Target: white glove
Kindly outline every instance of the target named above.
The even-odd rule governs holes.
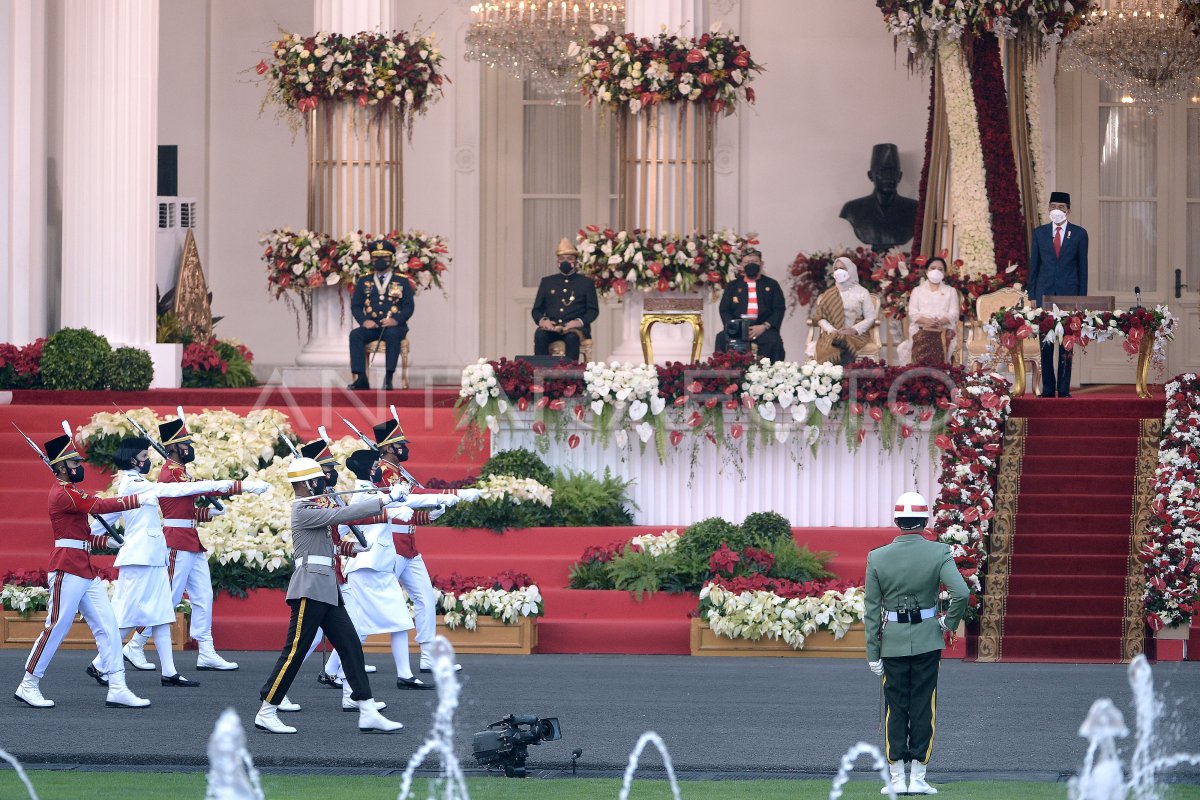
[[[482,490],[475,488],[466,488],[457,490],[457,499],[468,502],[472,502],[480,499],[482,495]]]
[[[465,498],[458,494],[439,495],[439,505],[443,505],[447,508],[452,507],[456,505]],[[460,492],[468,490],[456,490]],[[475,492],[479,490],[471,490]]]
[[[208,510],[210,518],[213,518],[224,515],[227,511],[223,508],[219,508],[215,506],[210,506]]]
[[[410,522],[414,516],[414,511],[412,508],[405,506],[400,506],[400,507],[390,510],[389,517],[394,520],[398,520],[404,523]]]
[[[254,479],[242,480],[242,488],[244,492],[261,495],[270,491],[272,487],[268,482]]]
[[[360,544],[356,542],[352,545],[352,551],[354,554],[358,554],[366,552],[375,546],[375,540],[368,540],[368,544],[365,548]]]
[[[949,627],[948,629],[945,622],[945,615],[938,615],[936,618],[939,626],[943,632],[949,631]]]
[[[883,676],[884,672],[882,659],[874,661],[868,661],[868,666],[872,673],[873,673],[877,676]]]
[[[402,481],[393,485],[389,494],[391,501],[396,502],[402,501],[406,499],[411,490],[411,485]]]
[[[110,549],[118,549],[122,546],[118,541],[111,536],[106,536],[106,547]]]
[[[430,521],[435,521],[445,514],[446,510],[445,505],[440,505],[429,512],[429,517]]]
[[[153,507],[158,508],[160,504],[158,496],[151,492],[144,492],[139,495],[139,507]]]

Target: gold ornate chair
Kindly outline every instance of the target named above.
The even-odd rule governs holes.
[[[580,339],[580,358],[583,363],[589,363],[592,359],[593,340],[590,338],[585,338],[581,330],[575,329],[568,331]],[[565,341],[560,340],[551,343],[549,349],[552,356],[564,357],[566,353]]]
[[[987,351],[989,346],[988,337],[984,325],[996,312],[1016,306],[1027,296],[1022,292],[1009,286],[977,298],[975,305],[975,317],[967,323],[968,337],[966,342],[967,364],[975,365]],[[1036,394],[1041,395],[1040,350],[1037,337],[1033,336],[1022,341],[1022,356],[1028,367],[1027,372],[1033,376],[1033,388]],[[1010,360],[997,343],[997,366],[1004,366]]]
[[[408,373],[410,350],[410,343],[406,336],[400,343],[401,383],[401,389],[409,389]],[[376,354],[386,351],[386,345],[382,338],[366,344],[365,348],[368,359],[368,370],[372,366]]]
[[[855,357],[869,359],[877,362],[881,360],[881,355],[883,347],[880,335],[880,319],[881,299],[872,293],[871,297],[875,310],[875,321],[868,331],[869,341]],[[811,352],[815,346],[821,330],[810,313],[807,322],[808,332],[805,353]]]

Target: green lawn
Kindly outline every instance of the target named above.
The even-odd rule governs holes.
[[[80,800],[84,798],[120,798],[124,800],[192,798],[201,800],[206,792],[204,773],[57,772],[32,770],[29,775],[42,800]],[[469,780],[470,795],[477,800],[591,800],[595,798],[617,798],[621,783],[614,779],[555,779],[551,780],[486,778]],[[264,789],[268,800],[327,800],[338,797],[351,797],[355,800],[394,800],[399,792],[399,778],[307,776],[269,776],[264,777]],[[736,797],[751,800],[817,800],[828,796],[829,782],[814,780],[760,780],[752,781],[685,781],[680,785],[684,800],[725,800]],[[1003,782],[957,782],[939,784],[940,796],[957,800],[1066,800],[1066,784]],[[665,800],[671,797],[669,786],[663,781],[644,780],[636,782],[630,796],[638,800]],[[880,784],[852,780],[843,796],[851,800],[878,799]],[[14,772],[0,772],[0,798],[7,800],[27,797]],[[1166,796],[1172,800],[1200,800],[1200,786],[1174,787]],[[413,796],[422,800],[427,797],[425,784],[421,782]]]

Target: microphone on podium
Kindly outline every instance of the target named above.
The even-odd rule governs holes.
[[[1136,306],[1140,308],[1143,306],[1141,295],[1140,286],[1135,286],[1135,292]]]

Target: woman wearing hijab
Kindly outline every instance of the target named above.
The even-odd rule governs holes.
[[[841,257],[834,262],[833,276],[836,284],[819,295],[812,320],[820,327],[821,332],[810,354],[818,361],[846,365],[854,361],[858,352],[869,343],[868,333],[875,321],[876,310],[870,294],[858,282],[858,268],[849,258]]]

